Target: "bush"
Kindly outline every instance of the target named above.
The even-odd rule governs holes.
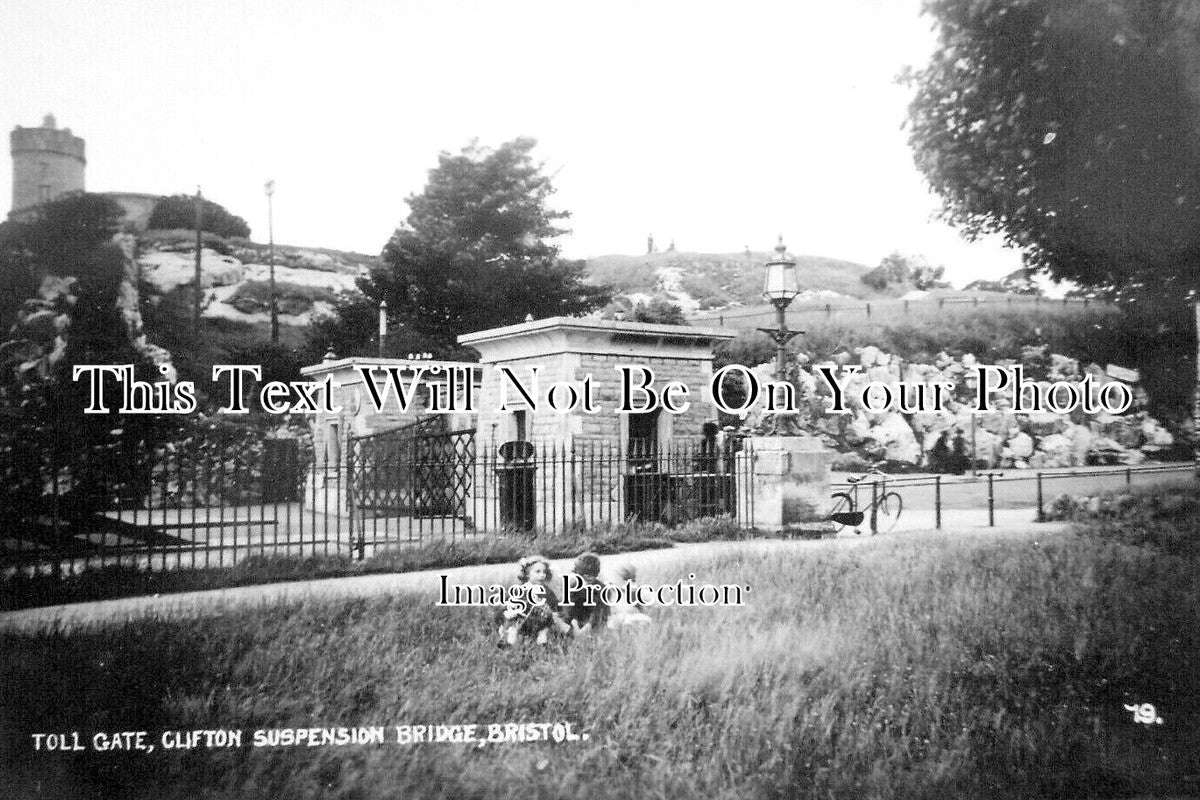
[[[156,204],[149,219],[147,227],[155,230],[195,228],[195,198],[184,194],[161,198]],[[208,200],[203,200],[200,229],[210,231],[222,237],[249,237],[251,230],[243,218],[230,214],[223,206]]]
[[[156,248],[163,251],[176,252],[193,252],[195,248],[195,231],[184,229],[170,229],[168,230],[150,230],[138,235],[139,244]],[[222,255],[233,255],[234,249],[227,240],[218,234],[207,231],[202,231],[201,238],[201,246],[212,250]]]
[[[336,303],[340,296],[337,292],[327,287],[299,284],[276,280],[276,291],[280,314],[294,315],[310,311],[315,301],[321,301],[331,304]],[[240,285],[228,301],[230,305],[244,313],[267,312],[270,308],[270,281],[246,281]]]
[[[1047,519],[1076,522],[1080,534],[1112,540],[1125,544],[1157,549],[1176,556],[1193,557],[1200,555],[1200,481],[1184,484],[1159,484],[1128,490],[1091,495],[1058,495],[1047,510]]]

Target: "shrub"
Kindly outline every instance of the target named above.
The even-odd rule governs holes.
[[[1193,557],[1200,555],[1200,481],[1184,484],[1161,484],[1093,495],[1058,495],[1047,510],[1047,519],[1076,522],[1080,534],[1118,541],[1124,544],[1155,548],[1176,556]]]
[[[315,301],[321,301],[333,304],[339,299],[339,293],[327,287],[292,283],[284,281],[276,281],[276,291],[280,314],[294,315],[310,311]],[[228,301],[230,305],[244,313],[252,313],[270,311],[270,281],[247,281],[240,285]]]
[[[161,198],[155,205],[148,222],[148,229],[185,229],[195,227],[195,198],[184,194]],[[209,231],[223,237],[249,237],[251,230],[243,218],[230,214],[223,206],[208,200],[203,200],[200,226],[202,230]]]
[[[195,247],[195,231],[184,229],[171,229],[167,230],[149,230],[139,235],[138,239],[141,246],[151,246],[164,251],[179,252],[193,252]],[[212,250],[223,255],[234,255],[234,249],[226,239],[215,233],[207,231],[202,231],[201,238],[201,246]]]

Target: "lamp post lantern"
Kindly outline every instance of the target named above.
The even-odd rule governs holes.
[[[270,179],[265,184],[264,189],[268,202],[268,226],[269,238],[268,253],[269,275],[271,342],[277,344],[279,340],[279,329],[273,244],[273,206],[274,180]]]
[[[786,380],[786,345],[795,337],[805,332],[789,330],[786,325],[785,310],[799,293],[795,272],[796,262],[788,256],[781,234],[775,249],[776,257],[766,264],[766,273],[763,296],[775,306],[777,317],[777,327],[758,329],[770,336],[776,345],[776,366],[775,377],[779,380]]]

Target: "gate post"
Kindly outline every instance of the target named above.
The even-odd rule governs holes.
[[[752,438],[751,483],[749,489],[754,527],[771,533],[797,533],[817,536],[832,532],[832,525],[828,520],[830,469],[832,454],[818,438],[807,436],[765,436]]]

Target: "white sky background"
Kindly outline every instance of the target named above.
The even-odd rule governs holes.
[[[440,150],[456,152],[473,137],[493,146],[519,135],[533,135],[558,190],[553,203],[571,212],[573,233],[560,241],[566,257],[643,253],[648,232],[664,250],[672,238],[683,251],[770,250],[781,231],[790,250],[875,264],[892,249],[926,254],[957,286],[978,277],[995,278],[1020,266],[1019,255],[992,242],[969,243],[930,216],[938,205],[913,165],[902,123],[910,91],[893,81],[905,63],[923,67],[935,41],[917,0],[822,0],[818,2],[630,2],[402,0],[175,0],[1,0],[0,5],[0,126],[37,126],[47,111],[87,141],[87,188],[92,191],[203,192],[249,222],[256,240],[267,239],[265,179],[275,177],[275,241],[378,253],[407,211],[403,198],[422,188]],[[0,209],[11,202],[11,160],[0,157]]]

